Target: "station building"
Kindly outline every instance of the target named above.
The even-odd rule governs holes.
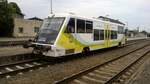
[[[16,14],[18,15],[13,15],[14,20],[14,24],[13,37],[18,37],[16,38],[21,37],[30,37],[31,38],[36,36],[36,35],[39,31],[40,27],[42,24],[43,20],[39,18],[35,17],[27,19],[24,19],[24,15],[22,14]]]
[[[144,32],[140,32],[136,30],[129,30],[127,34],[128,39],[129,38],[142,37],[147,37],[148,35],[148,33]]]

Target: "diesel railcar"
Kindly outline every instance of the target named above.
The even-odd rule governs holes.
[[[120,46],[125,44],[126,40],[125,36],[124,31],[125,24],[121,23],[120,21],[108,18],[103,17],[95,18],[88,18],[80,16],[78,16],[74,14],[51,14],[46,18],[45,18],[39,32],[36,37],[34,41],[30,42],[29,41],[27,45],[26,43],[26,47],[32,47],[34,48],[33,53],[36,54],[41,54],[45,56],[56,57],[64,56],[69,55],[85,52],[87,52],[99,49],[112,47],[115,46]]]

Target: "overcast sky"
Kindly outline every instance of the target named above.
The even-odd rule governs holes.
[[[71,12],[76,13],[74,14],[90,17],[94,17],[110,15],[108,17],[116,19],[118,19],[123,22],[126,23],[128,22],[130,29],[135,29],[139,26],[141,31],[142,30],[145,29],[145,30],[150,32],[150,0],[53,0],[53,9],[54,13],[58,13]],[[18,4],[22,11],[25,15],[26,18],[32,17],[36,16],[40,18],[45,18],[50,12],[50,0],[7,0],[10,2],[15,2]]]

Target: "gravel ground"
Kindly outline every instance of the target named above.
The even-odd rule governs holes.
[[[127,84],[150,84],[150,58],[148,59],[147,60],[141,67],[140,67],[138,71],[140,71],[131,79],[133,80],[129,80],[131,81]],[[150,55],[149,54],[149,56],[150,56]]]
[[[14,77],[13,77],[6,79],[7,78],[0,79],[0,83],[3,84],[50,84],[57,80],[59,80],[67,76],[71,76],[70,75],[78,72],[92,66],[99,64],[101,64],[107,61],[115,58],[124,53],[130,52],[129,51],[140,47],[147,44],[148,43],[150,42],[144,42],[137,45],[127,46],[127,47],[116,49],[102,53],[98,54],[92,56],[82,57],[78,59],[74,59],[69,61],[67,61],[60,63],[52,65],[49,65],[49,67],[46,67],[42,69],[38,69],[31,72],[26,72],[25,74],[21,75],[17,75]]]

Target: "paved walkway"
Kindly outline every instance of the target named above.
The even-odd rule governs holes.
[[[20,41],[32,39],[34,38],[0,38],[0,41]]]
[[[32,48],[26,49],[25,49],[21,46],[15,46],[13,47],[6,47],[0,48],[0,57],[3,56],[10,56],[20,54],[31,53],[32,52]]]
[[[146,39],[150,37],[134,37],[132,38],[127,38],[127,40],[135,40],[142,39]]]
[[[22,48],[22,46],[13,46],[11,47],[4,47],[0,48],[0,56],[9,56],[14,55],[27,53],[31,53],[32,52],[32,48],[26,49]],[[16,41],[27,40],[30,38],[0,38],[0,41]],[[127,39],[130,40],[132,39]],[[134,39],[135,41],[135,38]],[[140,38],[139,37],[139,39],[140,39]]]
[[[0,41],[19,41],[32,39],[34,38],[0,38]],[[127,40],[134,40],[148,38],[146,37],[136,37],[132,38],[127,38]]]

